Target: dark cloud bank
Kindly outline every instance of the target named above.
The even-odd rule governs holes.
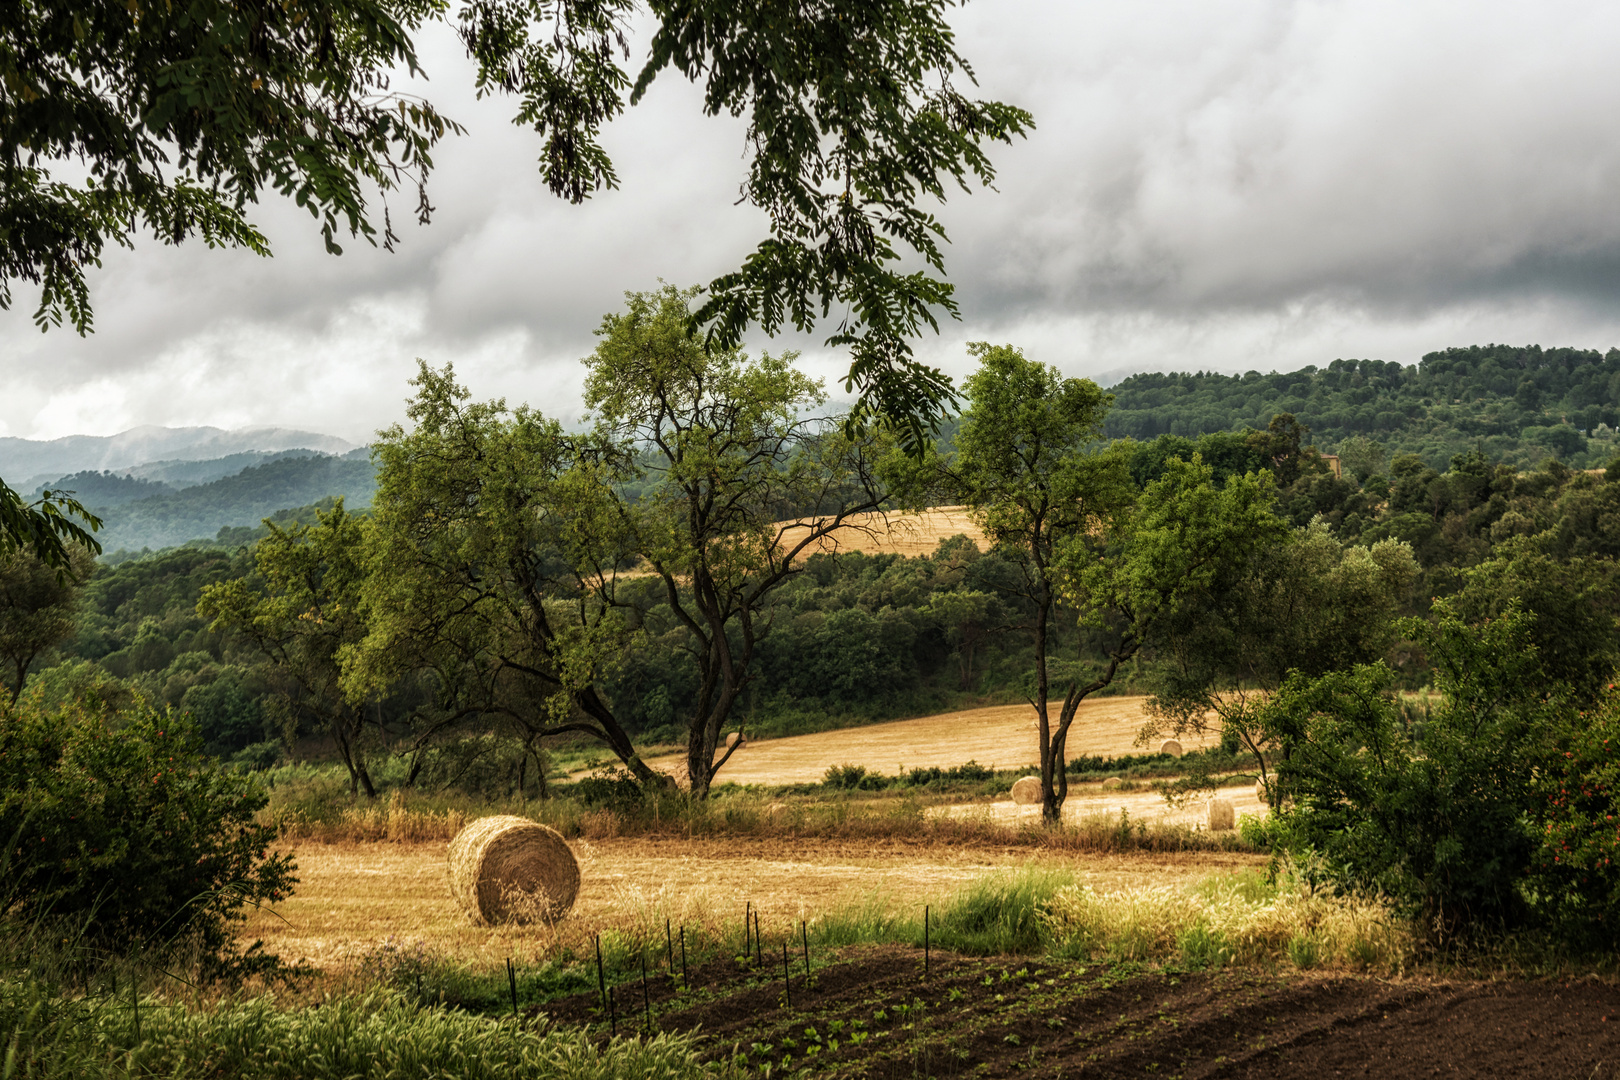
[[[1496,340],[1606,348],[1620,341],[1620,126],[1620,81],[1612,77],[1620,14],[1609,4],[1207,2],[1131,4],[976,0],[956,20],[985,94],[1030,107],[1040,127],[1027,143],[998,150],[999,191],[954,198],[942,212],[955,240],[947,263],[965,318],[923,349],[929,358],[959,373],[966,339],[1009,340],[1077,375],[1151,368],[1288,368],[1350,355],[1414,361],[1427,349]],[[282,203],[255,214],[275,239],[276,258],[153,246],[113,254],[94,281],[99,331],[91,339],[35,332],[22,308],[0,319],[0,436],[56,437],[71,432],[109,433],[138,424],[290,425],[358,439],[398,417],[415,357],[454,362],[478,394],[525,400],[562,415],[577,414],[578,358],[591,348],[591,329],[626,289],[703,281],[735,265],[764,232],[757,213],[733,204],[743,167],[738,124],[700,118],[694,91],[671,80],[611,132],[624,186],[579,209],[552,200],[534,177],[534,137],[507,124],[508,103],[471,101],[466,65],[444,37],[430,43],[431,95],[473,132],[440,152],[433,225],[408,231],[396,256],[353,245],[341,259],[325,256],[309,219]],[[837,375],[840,358],[819,355],[810,341],[806,359],[819,374]]]

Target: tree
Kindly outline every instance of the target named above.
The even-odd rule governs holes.
[[[1056,551],[1068,537],[1102,529],[1128,506],[1132,494],[1125,456],[1115,451],[1081,452],[1099,439],[1110,398],[1091,380],[1064,379],[1055,367],[1026,359],[1019,349],[980,342],[968,346],[981,365],[963,384],[967,404],[954,445],[954,458],[944,466],[949,481],[997,551],[1018,566],[1021,582],[1018,591],[1032,645],[1034,669],[1030,702],[1036,713],[1042,756],[1042,779],[1047,819],[1055,821],[1067,786],[1062,774],[1063,739],[1083,695],[1083,681],[1071,664],[1062,668],[1062,704],[1055,732],[1047,712],[1053,685],[1053,618],[1061,597]]]
[[[101,553],[101,546],[91,533],[102,526],[101,519],[82,506],[70,491],[44,491],[30,504],[0,479],[0,560],[20,552],[31,555],[56,571],[58,579],[64,579],[72,571],[75,547],[93,556]],[[81,526],[73,517],[85,522]]]
[[[42,655],[74,634],[77,621],[78,587],[94,569],[89,554],[76,547],[67,551],[69,574],[64,575],[31,552],[17,550],[0,557],[0,657],[9,665],[10,700],[14,704],[22,692],[30,666]]]
[[[638,465],[640,496],[622,507],[632,526],[636,553],[663,584],[664,605],[687,636],[689,654],[699,674],[697,692],[687,708],[687,767],[693,796],[703,798],[731,752],[714,761],[721,733],[740,697],[753,679],[757,646],[770,629],[770,599],[828,539],[858,516],[882,508],[888,492],[882,474],[887,443],[879,437],[852,434],[839,422],[812,414],[826,400],[820,385],[792,367],[793,354],[750,359],[734,350],[708,348],[692,331],[688,304],[694,294],[667,287],[656,293],[630,294],[625,312],[604,319],[586,381],[585,398],[600,437],[622,447]]]
[[[1200,604],[1245,572],[1287,526],[1270,511],[1275,488],[1269,471],[1230,477],[1220,488],[1213,483],[1213,470],[1196,455],[1188,462],[1171,458],[1160,478],[1147,485],[1135,500],[1092,529],[1066,536],[1054,553],[1054,567],[1062,600],[1079,611],[1081,623],[1101,632],[1103,663],[1070,681],[1058,727],[1049,734],[1042,728],[1043,817],[1050,823],[1058,822],[1068,787],[1064,767],[1067,732],[1081,700],[1109,686],[1122,666],[1145,648],[1161,647],[1174,640],[1180,611]]]
[[[1496,547],[1492,558],[1462,572],[1463,586],[1456,600],[1457,614],[1471,622],[1480,622],[1522,609],[1526,634],[1535,647],[1546,680],[1567,685],[1583,702],[1595,701],[1620,661],[1620,606],[1616,602],[1620,568],[1613,559],[1588,555],[1557,558],[1539,549],[1529,538],[1513,537]]]
[[[1143,737],[1202,735],[1216,722],[1224,738],[1256,755],[1263,779],[1267,776],[1264,736],[1257,720],[1258,709],[1291,672],[1310,678],[1380,660],[1394,640],[1396,622],[1421,571],[1409,545],[1388,539],[1367,547],[1341,545],[1319,519],[1303,529],[1268,533],[1269,543],[1246,564],[1229,565],[1227,577],[1186,600],[1174,611],[1158,651],[1160,684],[1150,705],[1155,718],[1144,728]],[[1194,775],[1182,791],[1198,790],[1209,777]]]
[[[212,620],[212,630],[235,630],[254,643],[293,684],[285,695],[290,704],[308,714],[331,735],[350,774],[351,796],[363,789],[368,798],[377,795],[359,743],[368,723],[366,700],[354,701],[341,684],[340,654],[344,647],[358,642],[367,633],[361,605],[367,524],[345,511],[341,502],[331,512],[318,514],[317,524],[283,529],[268,523],[269,533],[253,550],[258,582],[240,576],[203,587],[197,606],[198,614]]]
[[[439,724],[476,714],[506,717],[521,727],[527,741],[572,731],[603,742],[643,784],[663,779],[644,764],[600,687],[605,667],[621,655],[631,629],[618,595],[632,554],[629,527],[613,487],[629,477],[629,463],[618,448],[590,436],[573,436],[526,406],[510,411],[503,401],[471,403],[449,367],[439,372],[423,364],[413,385],[419,388],[407,411],[415,429],[396,426],[381,433],[373,448],[379,467],[374,530],[363,594],[365,628],[346,644],[344,681],[350,697],[377,692],[411,672],[424,672],[440,693]]]
[[[788,323],[807,332],[835,306],[844,313],[828,341],[854,352],[848,381],[874,409],[905,419],[916,443],[949,396],[948,379],[914,360],[907,339],[956,309],[943,273],[944,228],[925,205],[995,175],[982,144],[1025,134],[1033,122],[1024,110],[965,96],[952,77],[973,77],[945,20],[948,0],[836,1],[815,6],[721,4],[713,0],[652,0],[656,27],[634,80],[624,67],[635,0],[465,0],[455,10],[457,31],[478,68],[477,90],[517,97],[516,121],[543,136],[540,172],[552,192],[575,203],[619,182],[599,133],[669,68],[704,86],[704,113],[748,116],[745,199],[767,212],[772,231],[738,270],[716,279],[696,320],[710,326],[711,345],[734,347],[751,321],[772,333]],[[387,193],[414,186],[419,219],[432,213],[426,187],[438,142],[461,129],[426,101],[390,90],[392,73],[420,74],[414,37],[451,7],[428,0],[324,0],[299,6],[202,0],[153,7],[105,0],[27,0],[0,13],[0,65],[12,104],[0,116],[0,305],[8,305],[14,278],[42,287],[36,323],[90,329],[91,309],[83,269],[97,264],[108,240],[126,245],[141,226],[175,245],[191,238],[268,253],[265,237],[247,220],[247,207],[270,188],[309,209],[334,254],[338,231],[392,245]],[[76,186],[54,176],[52,163],[82,160],[90,182]],[[366,195],[372,189],[385,196],[380,222]],[[908,256],[928,269],[899,269]]]

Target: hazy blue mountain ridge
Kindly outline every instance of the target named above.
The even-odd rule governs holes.
[[[105,522],[98,536],[106,552],[172,547],[197,539],[214,539],[222,529],[258,526],[261,520],[287,508],[302,507],[339,496],[353,509],[368,507],[375,490],[375,471],[369,459],[350,454],[340,457],[323,455],[290,457],[245,469],[229,477],[112,506],[94,507]]]
[[[108,436],[73,435],[53,440],[34,440],[0,436],[0,474],[13,488],[21,490],[58,477],[90,470],[122,471],[145,464],[166,461],[201,461],[218,459],[245,452],[273,452],[300,448],[331,454],[344,454],[356,448],[353,443],[337,437],[303,430],[267,426],[226,431],[215,427],[168,428],[146,425]]]

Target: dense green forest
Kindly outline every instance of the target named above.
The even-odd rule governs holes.
[[[1614,430],[1620,423],[1620,349],[1603,354],[1590,350],[1491,345],[1448,349],[1427,354],[1417,366],[1373,360],[1339,360],[1286,373],[1142,373],[1126,378],[1112,388],[1116,400],[1105,426],[1111,436],[1150,439],[1162,434],[1194,436],[1209,432],[1265,426],[1274,413],[1290,412],[1311,429],[1321,449],[1330,453],[1355,436],[1376,440],[1390,456],[1414,452],[1430,467],[1443,470],[1453,456],[1478,446],[1489,460],[1531,469],[1551,455],[1576,468],[1602,466],[1615,451]]]

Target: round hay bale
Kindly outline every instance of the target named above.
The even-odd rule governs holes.
[[[728,734],[726,738],[726,746],[728,750],[734,747],[741,748],[747,746],[747,740],[743,733],[739,731]]]
[[[1102,783],[1103,790],[1113,790],[1121,787],[1123,781],[1118,777],[1108,777]]]
[[[1264,781],[1257,779],[1255,786],[1255,797],[1262,802],[1266,802],[1266,791]]]
[[[1037,805],[1041,803],[1042,797],[1040,778],[1033,776],[1020,777],[1013,785],[1011,791],[1012,798],[1015,804],[1024,805]]]
[[[1182,745],[1177,740],[1167,740],[1162,743],[1159,752],[1162,754],[1170,754],[1176,757],[1182,756],[1184,751]]]
[[[452,895],[476,924],[485,925],[508,922],[552,921],[566,915],[574,903],[581,883],[577,859],[560,834],[549,827],[518,816],[498,815],[476,819],[459,832],[449,846],[449,870]]]
[[[1208,827],[1211,832],[1229,830],[1235,827],[1235,809],[1233,804],[1230,800],[1218,797],[1209,799],[1208,808]]]

